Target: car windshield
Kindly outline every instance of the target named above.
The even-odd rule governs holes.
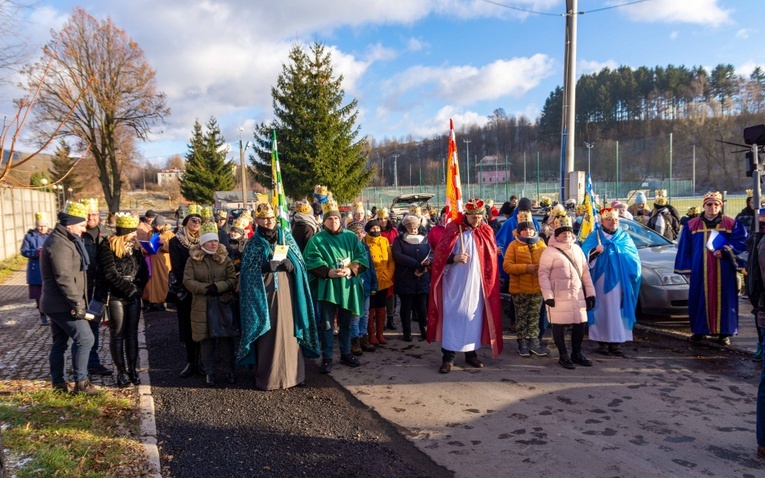
[[[624,219],[619,220],[619,227],[627,232],[633,240],[635,245],[638,249],[648,247],[664,246],[672,244],[672,242],[656,232],[636,222]]]
[[[407,209],[412,205],[420,205],[420,201],[414,200],[416,201],[406,202],[398,202],[394,204],[393,204],[392,208],[399,209]]]

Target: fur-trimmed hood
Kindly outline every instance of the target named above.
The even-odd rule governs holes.
[[[228,252],[225,246],[219,243],[216,253],[211,255],[213,261],[219,264],[223,264],[228,256]],[[190,252],[190,258],[198,262],[201,262],[205,256],[210,255],[201,249],[201,246],[197,244],[191,247]]]

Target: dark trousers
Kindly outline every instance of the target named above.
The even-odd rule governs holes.
[[[443,355],[442,361],[445,362],[454,363],[455,358],[457,352],[447,350],[442,348],[441,350]],[[465,359],[467,360],[471,358],[477,358],[477,351],[469,351],[465,353]]]
[[[581,346],[583,341],[586,322],[577,324],[571,324],[572,329],[571,338],[571,349],[573,355],[581,353]],[[565,328],[567,324],[553,324],[553,339],[555,344],[559,351],[561,357],[569,355],[565,344]]]
[[[110,350],[113,361],[118,370],[125,370],[125,357],[127,357],[127,366],[133,369],[136,365],[138,354],[138,329],[140,314],[140,300],[136,299],[118,300],[112,299],[109,304],[109,312],[110,316],[109,327],[111,336],[110,343]]]
[[[418,323],[420,334],[424,337],[427,323],[428,294],[399,294],[400,302],[400,315],[404,337],[411,337],[411,329],[412,317]]]
[[[343,355],[347,355],[351,353],[351,324],[352,314],[349,310],[327,301],[319,301],[319,313],[316,318],[319,338],[321,343],[321,347],[322,357],[326,359],[332,359],[334,346],[334,320],[336,315],[339,329],[338,337],[340,353]]]
[[[215,364],[216,349],[219,352],[223,360],[223,365],[226,372],[232,374],[235,370],[235,362],[234,337],[225,337],[227,338],[206,339],[199,342],[199,347],[203,369],[205,374],[214,374],[216,369]]]
[[[72,364],[74,379],[77,383],[88,379],[87,369],[88,359],[88,354],[84,352],[91,350],[94,339],[92,331],[88,321],[75,319],[69,314],[49,314],[52,342],[49,359],[51,378],[52,384],[66,383],[65,370],[65,359],[64,355],[68,347],[68,341],[71,337],[73,342],[72,351]]]
[[[101,317],[99,317],[89,321],[84,321],[90,328],[93,338],[93,343],[88,352],[87,359],[87,368],[98,367],[101,363],[98,354],[100,331]],[[72,345],[72,354],[79,353],[78,346],[75,342]]]

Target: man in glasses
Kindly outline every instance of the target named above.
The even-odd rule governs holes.
[[[439,373],[450,373],[457,352],[464,352],[467,363],[476,368],[483,368],[483,363],[478,359],[476,351],[483,344],[491,346],[493,357],[499,355],[502,350],[501,308],[497,264],[497,253],[493,230],[483,220],[486,214],[486,208],[483,199],[473,198],[466,203],[464,213],[448,224],[435,250],[431,275],[431,288],[427,330],[427,342],[441,341],[443,358]]]

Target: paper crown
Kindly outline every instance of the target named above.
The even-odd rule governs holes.
[[[700,212],[698,207],[696,206],[692,206],[688,208],[687,213],[688,216],[694,215],[698,215]]]
[[[328,195],[328,189],[326,186],[320,185],[316,185],[314,189],[314,194],[324,196]]]
[[[120,228],[129,229],[133,229],[137,228],[139,218],[127,212],[116,212],[115,217],[116,227]]]
[[[98,200],[94,198],[90,198],[88,199],[82,199],[81,201],[87,208],[89,212],[97,212],[99,211]]]
[[[249,221],[250,222],[252,222],[253,219],[252,214],[250,210],[246,210],[241,213],[240,217],[245,219]]]
[[[516,218],[519,226],[523,223],[532,223],[533,225],[533,217],[531,212],[529,211],[518,211]]]
[[[747,198],[752,197],[753,197],[753,189],[746,189],[746,192]]]
[[[556,235],[566,230],[573,231],[573,226],[572,219],[568,216],[557,216],[553,222],[553,227]]]
[[[382,208],[377,211],[377,216],[375,216],[379,219],[384,218],[389,218],[389,210],[386,208]]]
[[[364,213],[365,211],[363,204],[363,202],[356,202],[354,206],[354,212],[360,212]]]
[[[546,196],[542,196],[540,199],[540,206],[544,207],[548,207],[550,206],[552,202],[550,197]]]
[[[472,198],[467,201],[464,207],[465,211],[465,214],[470,215],[481,215],[485,214],[485,204],[483,200],[479,198]]]
[[[655,191],[654,204],[659,205],[666,205],[667,203],[667,190],[661,189]]]
[[[331,212],[339,213],[339,209],[338,204],[334,199],[329,199],[323,204],[322,205],[322,210],[325,216]]]
[[[200,210],[200,214],[202,218],[211,218],[214,216],[213,212],[213,208],[210,206],[202,206]]]
[[[207,233],[217,234],[218,230],[217,225],[213,222],[206,222],[202,224],[201,229],[201,234],[209,234]]]
[[[250,224],[250,220],[241,216],[234,220],[232,224],[232,229],[238,229],[242,231],[244,231]]]
[[[722,196],[719,192],[715,191],[713,192],[708,192],[708,193],[704,195],[703,204],[704,205],[705,205],[709,202],[718,202],[722,205]]]
[[[201,206],[200,206],[196,204],[190,204],[188,208],[188,215],[196,214],[197,215],[201,215]]]
[[[413,204],[409,206],[409,211],[408,209],[409,214],[416,215],[421,215],[421,208],[417,205]]]
[[[301,200],[295,203],[295,209],[296,213],[305,214],[309,214],[309,215],[313,213],[313,210],[311,206],[308,202],[309,201]]]
[[[578,204],[580,205],[576,205],[576,213],[579,215],[584,215],[587,211],[587,206],[586,206],[583,204]]]
[[[88,215],[88,209],[83,203],[79,202],[69,201],[65,206],[65,213],[71,216],[87,219]]]
[[[271,218],[275,217],[274,207],[268,202],[266,202],[256,204],[255,213],[255,218]]]
[[[606,208],[604,208],[599,211],[601,218],[618,219],[619,217],[619,213],[618,209],[610,207]]]
[[[558,216],[566,215],[566,211],[564,206],[561,204],[556,204],[551,210],[550,212],[551,220],[555,220],[553,219]]]
[[[48,221],[48,217],[47,213],[43,212],[35,212],[34,215],[35,221]]]
[[[223,209],[222,209],[217,212],[217,217],[219,220],[222,219],[227,219],[228,217],[227,211]]]

